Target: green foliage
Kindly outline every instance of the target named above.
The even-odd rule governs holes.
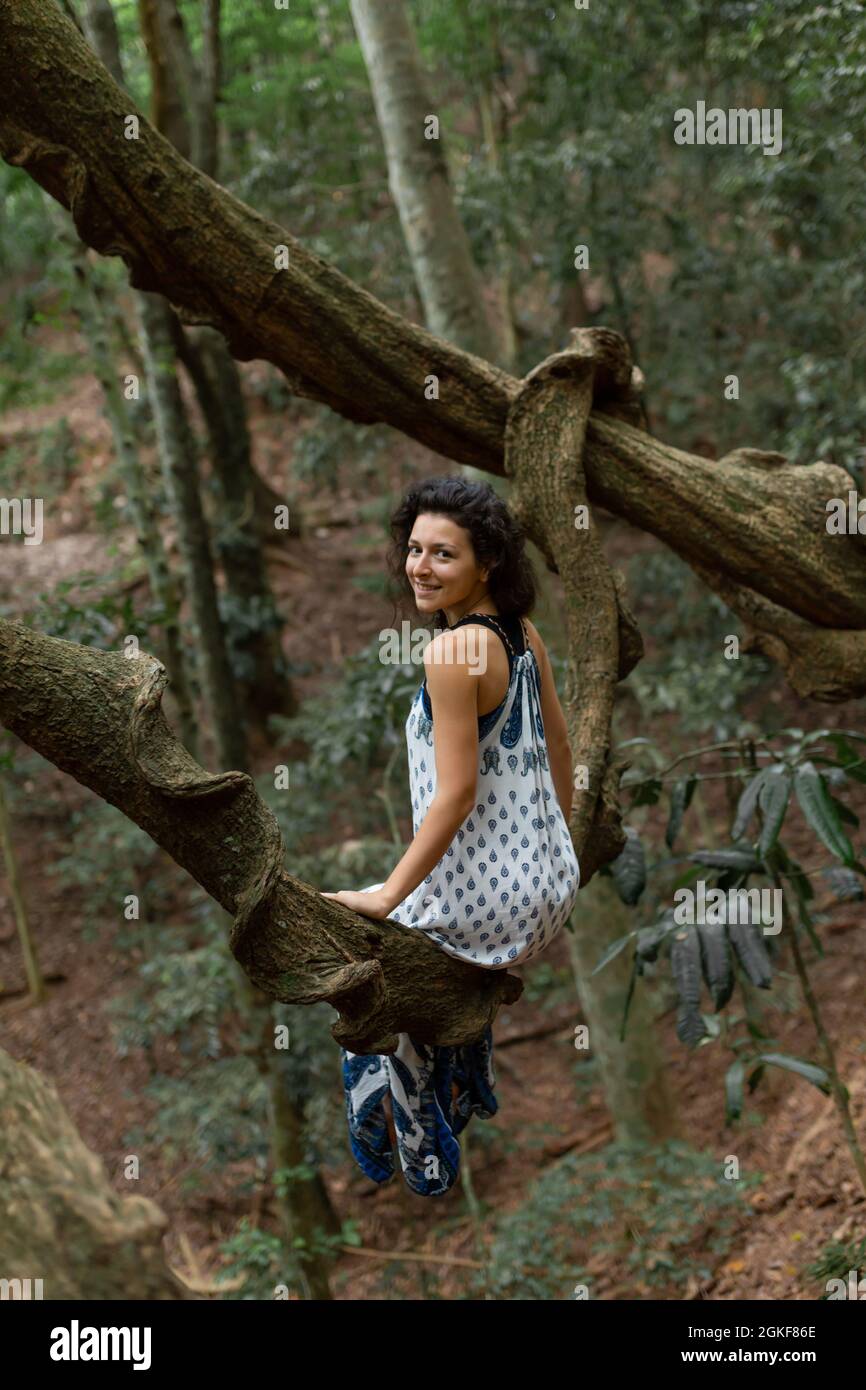
[[[154,1105],[152,1118],[142,1117],[138,1127],[126,1136],[126,1141],[134,1150],[151,1144],[156,1147],[169,1163],[195,1162],[196,1172],[188,1176],[186,1186],[201,1186],[204,1175],[249,1158],[255,1159],[260,1173],[264,1173],[269,1150],[265,1085],[253,1058],[246,1056],[227,1056],[208,1060],[207,1065],[196,1067],[181,1076],[157,1075],[144,1087],[143,1096]]]
[[[386,664],[379,660],[380,644],[375,640],[347,661],[343,680],[325,695],[308,701],[300,715],[290,720],[273,720],[274,725],[284,740],[301,739],[309,748],[309,769],[318,784],[331,787],[348,776],[356,780],[375,767],[381,756],[403,746],[405,723],[412,698],[423,678],[423,668],[415,665]]]
[[[237,1002],[235,970],[224,941],[214,941],[196,948],[159,953],[140,967],[138,988],[109,1003],[108,1011],[115,1021],[115,1043],[119,1056],[126,1056],[134,1047],[151,1049],[158,1037],[175,1038],[180,1055],[200,1060],[219,1057],[226,1049],[221,1034],[221,1024]]]
[[[679,731],[683,734],[705,734],[719,741],[748,730],[742,711],[745,700],[778,678],[774,667],[763,657],[728,659],[723,655],[726,636],[739,630],[739,623],[721,601],[698,582],[692,571],[673,552],[662,550],[634,557],[628,566],[628,590],[638,596],[638,621],[651,649],[623,684],[634,695],[644,721],[675,713]]]
[[[249,1218],[242,1218],[234,1235],[219,1246],[226,1263],[216,1277],[217,1283],[242,1280],[240,1287],[227,1289],[223,1297],[230,1300],[272,1300],[276,1297],[302,1297],[301,1265],[311,1252],[307,1251],[302,1240],[298,1238],[290,1249],[279,1237],[251,1225]],[[321,1231],[315,1253],[326,1256],[334,1256],[342,1245],[356,1245],[361,1243],[357,1225],[353,1220],[347,1220],[338,1234],[328,1235]]]
[[[381,486],[381,457],[389,439],[388,431],[369,426],[361,426],[321,407],[312,412],[313,421],[297,440],[293,454],[293,472],[299,479],[313,481],[320,489],[334,493],[350,479],[354,491],[363,492],[366,482]]]
[[[852,1269],[856,1271],[861,1278],[866,1265],[866,1237],[857,1241],[841,1242],[836,1240],[830,1241],[823,1247],[817,1259],[807,1266],[803,1272],[805,1277],[818,1281],[824,1284],[831,1279],[837,1278],[846,1279]],[[829,1296],[826,1290],[821,1295],[822,1301]]]
[[[64,852],[45,867],[47,873],[58,878],[62,884],[79,891],[83,921],[90,932],[109,926],[114,929],[116,943],[121,949],[141,945],[162,921],[184,877],[149,835],[108,803],[95,799],[70,812],[63,843]],[[124,916],[124,897],[134,893],[139,897],[142,912],[140,921],[127,921]]]
[[[124,635],[141,633],[141,618],[136,612],[133,596],[119,587],[123,576],[116,570],[112,573],[83,572],[68,579],[58,580],[51,590],[41,592],[23,619],[43,634],[103,650],[117,649]]]
[[[804,730],[786,728],[771,736],[722,742],[677,758],[677,777],[664,776],[661,753],[647,736],[627,741],[634,760],[649,763],[651,771],[634,768],[623,778],[623,789],[631,793],[633,809],[658,803],[667,787],[670,808],[665,838],[668,849],[688,812],[685,786],[697,784],[706,773],[692,772],[684,783],[683,764],[704,753],[728,761],[720,776],[743,784],[731,826],[731,845],[660,858],[645,870],[637,829],[630,825],[628,845],[618,861],[619,888],[626,901],[635,903],[649,883],[642,917],[629,932],[612,943],[595,966],[595,974],[626,948],[633,947],[632,977],[625,1008],[624,1029],[635,981],[653,968],[662,953],[669,955],[677,1014],[677,1037],[688,1046],[712,1044],[722,1038],[735,1054],[726,1074],[725,1104],[728,1123],[741,1117],[747,1080],[750,1094],[759,1085],[768,1065],[784,1069],[831,1093],[831,1076],[822,1065],[772,1049],[773,1040],[751,1016],[746,998],[745,1035],[733,1030],[741,1016],[732,1014],[725,1029],[716,1015],[728,1005],[738,981],[763,989],[771,988],[782,926],[807,934],[819,955],[823,953],[810,907],[814,892],[808,876],[780,840],[791,807],[797,805],[820,853],[823,848],[841,860],[833,890],[843,900],[860,896],[866,870],[842,824],[859,828],[859,818],[834,794],[860,782],[866,762],[866,735],[853,730]],[[751,899],[732,914],[710,894],[752,893],[754,879],[781,894],[782,920],[772,919],[773,933],[765,933],[763,889],[757,888],[759,912]],[[703,915],[695,901],[692,922],[678,893],[699,877],[705,881],[706,907]],[[702,1012],[702,990],[706,984],[715,1014]],[[704,868],[714,871],[709,881],[704,880]]]
[[[240,1222],[236,1233],[219,1247],[226,1262],[215,1278],[217,1283],[242,1280],[241,1287],[226,1289],[222,1298],[235,1301],[266,1300],[273,1299],[277,1288],[291,1280],[290,1292],[296,1297],[300,1297],[300,1284],[296,1263],[290,1260],[291,1272],[286,1271],[287,1258],[283,1240],[274,1234],[253,1226],[245,1216]]]
[[[758,1174],[733,1182],[722,1177],[719,1159],[677,1141],[649,1151],[614,1144],[595,1154],[570,1155],[551,1167],[532,1184],[525,1204],[497,1221],[490,1262],[491,1289],[498,1298],[539,1300],[572,1298],[575,1285],[586,1284],[591,1298],[596,1277],[582,1266],[581,1256],[609,1256],[611,1263],[624,1261],[634,1283],[646,1285],[659,1297],[681,1295],[690,1279],[707,1279],[728,1248],[744,1208],[742,1193],[762,1180]]]

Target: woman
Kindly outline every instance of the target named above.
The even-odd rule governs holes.
[[[415,697],[406,724],[415,838],[387,880],[361,892],[324,893],[369,918],[392,919],[425,932],[441,949],[484,968],[503,969],[529,961],[551,941],[570,914],[579,885],[579,870],[568,829],[572,795],[572,766],[565,722],[544,643],[527,616],[536,601],[535,579],[520,528],[492,487],[455,476],[413,484],[392,517],[391,573],[411,593],[419,613],[432,616],[438,631],[424,653],[425,678]],[[490,1028],[478,1043],[456,1047],[425,1046],[404,1033],[393,1056],[342,1054],[351,1150],[365,1174],[380,1183],[394,1175],[393,1137],[408,1186],[425,1196],[445,1193],[457,1179],[460,1153],[457,1137],[473,1113],[487,1119],[496,1112]]]

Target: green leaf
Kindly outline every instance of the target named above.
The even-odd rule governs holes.
[[[708,922],[697,925],[704,979],[706,983],[716,1011],[720,1010],[730,1000],[734,987],[734,973],[730,947],[724,924],[720,922]]]
[[[687,925],[674,932],[671,953],[671,966],[678,993],[677,1026],[677,1036],[685,1045],[696,1046],[706,1035],[706,1029],[700,1010],[701,975],[700,948],[695,926]]]
[[[854,828],[859,828],[860,821],[858,816],[828,791],[828,796],[838,815],[841,822],[850,825]]]
[[[646,870],[644,850],[637,832],[633,827],[625,826],[626,843],[620,854],[611,864],[611,871],[617,891],[622,901],[629,906],[634,906],[638,901],[646,885]]]
[[[633,931],[618,939],[607,948],[590,974],[594,975],[598,973],[625,948],[628,943],[635,937],[636,933]]]
[[[731,1123],[741,1117],[744,1101],[744,1083],[746,1067],[744,1060],[737,1057],[726,1070],[725,1081],[726,1113],[726,1123]]]
[[[638,807],[644,805],[654,805],[658,803],[662,790],[662,782],[657,778],[649,778],[633,785],[632,807]]]
[[[831,740],[836,748],[840,764],[849,776],[861,782],[866,783],[866,755],[858,754],[842,734],[835,733],[830,736]]]
[[[636,955],[633,961],[629,984],[625,999],[620,1034],[620,1042],[625,1042],[627,1020],[634,991],[636,979],[638,974],[638,963]]]
[[[656,961],[661,945],[676,927],[672,913],[670,910],[656,923],[639,928],[637,934],[636,956],[640,963],[652,963]]]
[[[689,859],[714,868],[734,870],[739,873],[747,873],[761,871],[762,865],[752,850],[740,849],[706,850],[701,849],[688,854]]]
[[[748,783],[740,796],[736,814],[731,830],[731,840],[736,841],[742,838],[746,831],[757,807],[759,794],[770,771],[769,767],[765,768],[756,773]]]
[[[866,898],[866,890],[858,877],[851,869],[841,866],[831,866],[823,870],[822,874],[827,880],[834,895],[838,901],[858,901]]]
[[[795,777],[795,792],[807,821],[828,849],[850,867],[854,865],[854,854],[852,845],[844,831],[822,777],[813,763],[807,762],[798,768]]]
[[[786,1054],[774,1053],[761,1053],[757,1060],[792,1072],[809,1081],[825,1094],[829,1094],[831,1090],[830,1076],[823,1067]]]
[[[762,935],[749,922],[731,921],[727,924],[729,938],[750,982],[760,988],[770,989],[772,981],[772,968]]]
[[[763,818],[763,822],[758,843],[758,854],[763,861],[777,841],[787,810],[792,786],[790,774],[784,765],[780,764],[775,767],[767,770],[767,777],[760,790],[759,805]]]
[[[688,777],[677,780],[672,787],[670,795],[670,813],[665,835],[665,840],[669,848],[673,849],[675,839],[681,827],[684,814],[691,801],[697,781],[697,777],[693,774]]]

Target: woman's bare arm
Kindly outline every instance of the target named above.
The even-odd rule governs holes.
[[[424,653],[427,684],[433,715],[434,750],[436,773],[436,791],[414,839],[380,890],[373,894],[351,893],[325,894],[366,915],[385,917],[419,886],[440,860],[475,803],[478,769],[478,679],[466,659],[459,660],[452,633],[444,633],[436,637]]]
[[[541,707],[551,773],[558,800],[566,822],[570,821],[573,793],[573,765],[564,713],[556,689],[548,653],[540,636],[532,623],[524,619],[539,664],[541,679]]]

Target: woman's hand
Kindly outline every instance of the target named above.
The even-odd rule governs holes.
[[[334,893],[322,893],[321,896],[332,899],[341,903],[350,909],[362,915],[378,920],[387,919],[396,905],[391,899],[385,897],[382,890],[372,892],[342,891]]]

